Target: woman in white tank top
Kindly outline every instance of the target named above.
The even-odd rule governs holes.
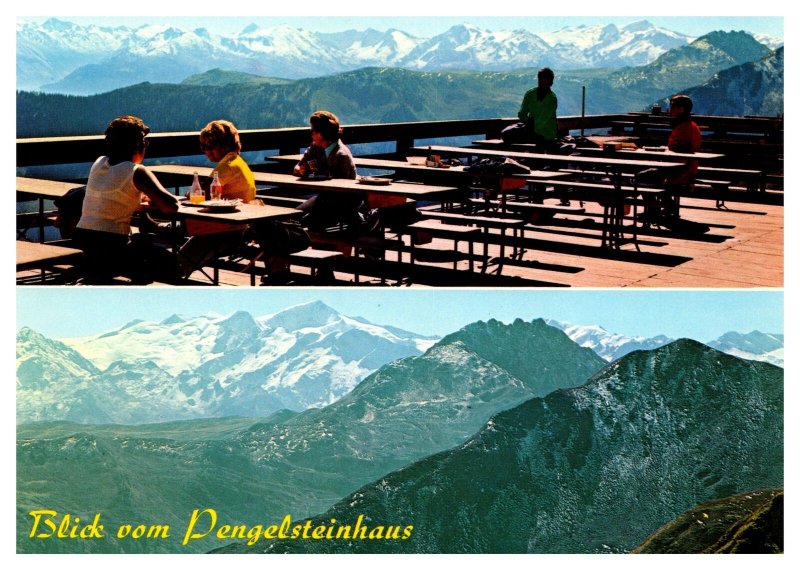
[[[77,225],[74,237],[77,244],[84,250],[87,262],[92,270],[114,275],[122,273],[129,274],[136,279],[143,278],[144,258],[142,251],[131,245],[130,238],[131,219],[141,202],[141,194],[147,196],[152,207],[168,215],[177,211],[177,198],[164,189],[152,173],[141,165],[148,144],[146,137],[150,130],[138,117],[124,116],[112,120],[105,132],[106,156],[101,156],[92,166],[87,183],[81,218]]]

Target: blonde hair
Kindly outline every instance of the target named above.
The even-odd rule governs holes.
[[[200,132],[200,139],[201,147],[209,147],[220,148],[229,152],[233,151],[240,152],[242,148],[238,131],[232,122],[225,120],[216,120],[208,123]]]

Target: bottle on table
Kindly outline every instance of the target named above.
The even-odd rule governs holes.
[[[210,200],[222,200],[222,186],[219,180],[219,176],[216,170],[213,173],[213,179],[210,186]]]
[[[190,203],[196,204],[205,201],[206,198],[205,193],[200,184],[199,180],[199,176],[197,172],[194,172],[194,177],[192,185],[189,194],[189,199]]]
[[[428,155],[426,161],[426,166],[431,167],[435,167],[436,165],[435,158],[434,160],[434,156],[432,153],[431,148],[429,145],[428,151]]]

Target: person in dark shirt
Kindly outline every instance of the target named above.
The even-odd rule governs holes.
[[[338,118],[333,113],[326,111],[316,111],[309,119],[312,143],[307,149],[300,161],[295,165],[293,173],[301,177],[315,176],[335,178],[356,179],[356,169],[352,154],[340,139],[342,130]]]
[[[357,179],[356,169],[352,154],[340,139],[342,130],[338,118],[330,111],[317,111],[309,118],[312,144],[308,147],[300,161],[295,166],[293,172],[296,176],[312,178],[334,178]],[[311,231],[322,232],[331,227],[342,226],[349,234],[357,235],[362,219],[360,211],[364,206],[364,197],[362,193],[340,193],[322,190],[319,194],[311,198],[298,207],[306,213],[304,221]]]

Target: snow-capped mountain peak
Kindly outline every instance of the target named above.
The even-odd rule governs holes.
[[[325,303],[318,301],[308,303],[299,305],[288,308],[276,314],[268,316],[260,319],[260,323],[266,328],[270,328],[275,329],[282,328],[288,331],[294,331],[306,328],[323,327],[332,320],[340,318],[340,315]]]
[[[650,350],[669,344],[673,340],[665,335],[657,335],[653,337],[629,336],[609,332],[599,325],[575,325],[546,318],[546,323],[562,330],[575,342],[584,347],[590,348],[607,361],[612,361],[636,350]],[[750,360],[764,361],[783,367],[783,335],[762,333],[756,330],[746,334],[731,331],[714,340],[707,343],[711,347],[731,355]]]
[[[302,410],[329,404],[352,390],[362,379],[391,360],[422,354],[436,339],[343,316],[322,302],[311,302],[258,318],[243,310],[229,315],[210,314],[192,317],[171,316],[159,322],[136,319],[111,332],[56,342],[26,328],[18,334],[18,422],[34,419],[75,419],[76,409],[88,415],[84,421],[121,421],[138,423],[205,416],[242,415],[266,415],[280,409]],[[52,391],[52,397],[28,390]],[[122,405],[129,398],[134,398],[137,405]],[[36,404],[43,401],[52,402],[52,408]],[[87,401],[98,409],[86,411]]]
[[[557,64],[562,69],[647,63],[668,49],[688,42],[687,36],[656,28],[646,22],[638,22],[619,29],[615,25],[567,28],[551,33],[535,34],[527,30],[491,31],[471,23],[458,24],[432,38],[419,38],[398,29],[320,33],[284,25],[262,28],[255,24],[246,25],[239,33],[223,36],[212,34],[203,28],[187,31],[176,26],[149,24],[135,28],[83,26],[60,20],[51,19],[44,22],[17,23],[17,88],[72,93],[93,93],[144,81],[179,82],[191,74],[215,68],[293,79],[341,72],[368,66],[386,66],[433,71],[453,69],[494,70]],[[100,73],[104,76],[93,83],[92,78]]]

